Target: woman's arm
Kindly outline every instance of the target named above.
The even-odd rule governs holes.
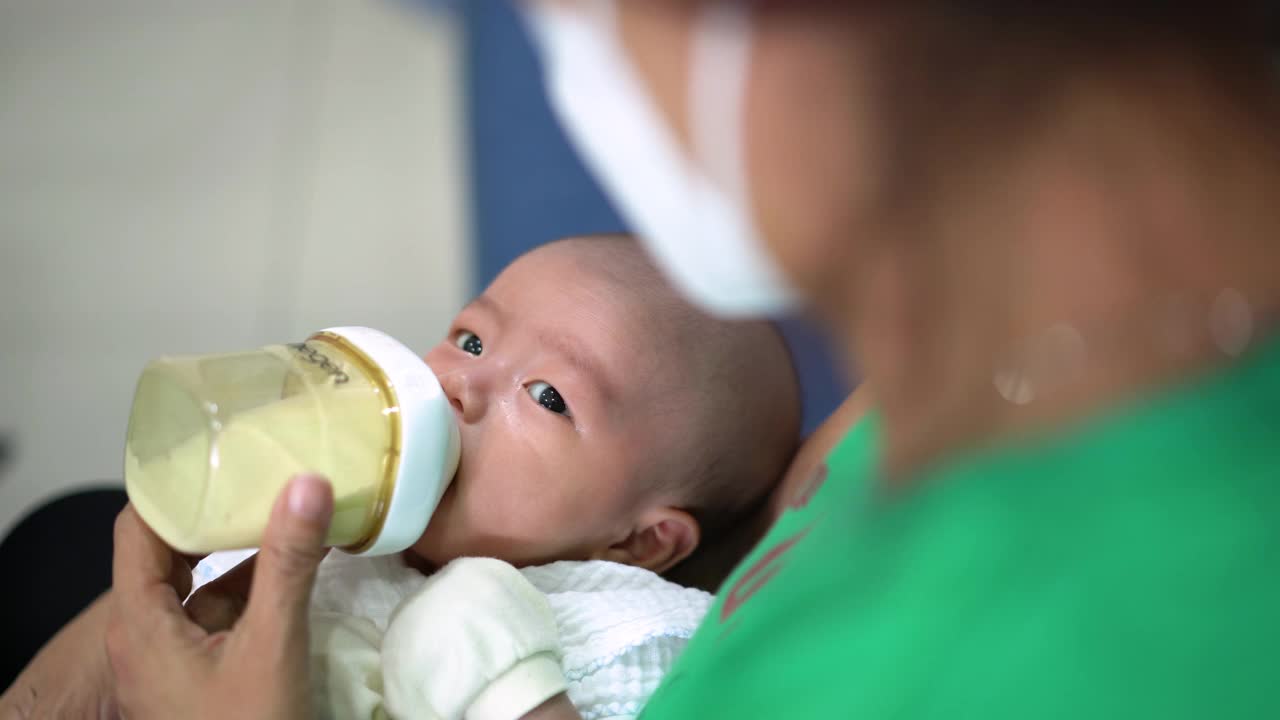
[[[109,591],[83,611],[47,643],[0,698],[0,720],[19,718],[118,718],[111,673],[103,646],[104,634],[110,610],[111,596]]]

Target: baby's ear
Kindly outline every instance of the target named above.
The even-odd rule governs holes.
[[[700,542],[700,528],[695,518],[685,511],[671,507],[656,507],[645,512],[638,518],[633,530],[625,539],[609,547],[597,555],[597,559],[603,559],[644,568],[660,574],[671,568],[692,553]]]

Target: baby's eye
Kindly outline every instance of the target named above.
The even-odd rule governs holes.
[[[466,330],[461,330],[456,335],[454,341],[457,346],[466,352],[475,356],[480,356],[483,351],[483,345],[481,339],[475,334]]]
[[[572,417],[568,407],[558,391],[546,382],[536,381],[527,386],[527,390],[533,399],[539,404],[552,412],[568,417]]]

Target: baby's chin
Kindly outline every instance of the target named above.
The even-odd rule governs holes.
[[[453,560],[463,557],[485,556],[502,558],[492,552],[493,548],[480,547],[455,501],[455,495],[446,491],[422,536],[405,552],[406,560],[416,567],[422,565],[433,570],[443,567]]]
[[[462,553],[452,553],[447,550],[448,543],[444,541],[444,536],[448,536],[443,527],[449,523],[443,504],[437,510],[423,535],[404,553],[407,562],[412,566],[427,571],[433,571],[447,564],[452,560],[462,556]]]
[[[411,547],[401,553],[401,558],[405,565],[418,571],[425,575],[430,575],[437,571],[440,566],[434,563],[417,553],[415,549]]]
[[[406,552],[440,566],[446,564],[452,557],[445,558],[442,549],[448,545],[447,539],[452,533],[451,528],[456,524],[453,518],[456,506],[456,484],[451,484],[442,495],[433,512],[423,533]]]

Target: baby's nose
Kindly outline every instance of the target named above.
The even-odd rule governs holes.
[[[473,422],[479,419],[483,414],[483,403],[479,389],[467,370],[459,368],[438,375],[441,387],[458,417],[461,422]]]

